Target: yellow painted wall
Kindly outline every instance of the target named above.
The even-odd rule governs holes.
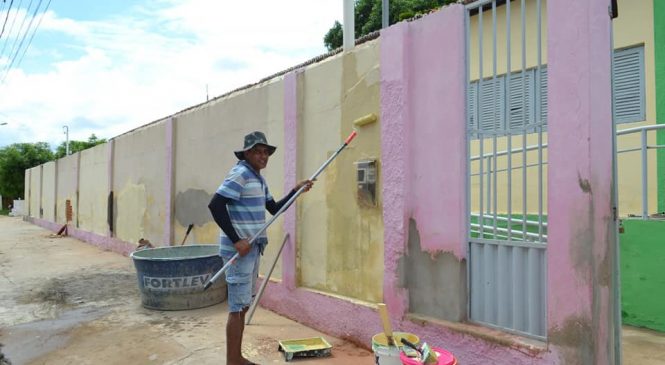
[[[220,230],[209,214],[207,206],[209,197],[204,197],[202,190],[211,198],[229,171],[238,161],[232,152],[242,148],[244,136],[256,130],[264,132],[270,144],[277,146],[277,150],[270,158],[267,168],[262,171],[272,195],[278,200],[283,197],[284,181],[283,84],[280,78],[254,88],[241,91],[192,110],[176,115],[175,159],[175,184],[174,189],[175,201],[183,205],[174,207],[196,216],[207,215],[209,220],[201,226],[197,226],[192,230],[193,242],[218,244]],[[265,274],[274,259],[283,237],[282,218],[278,218],[268,229],[269,244],[264,254],[260,272]],[[174,233],[176,242],[180,242],[186,231],[187,222],[179,222],[174,217]],[[281,260],[278,261],[272,277],[277,279],[281,278]],[[196,197],[196,201],[184,202],[179,197]]]
[[[56,219],[56,223],[64,225],[66,223],[66,201],[69,199],[72,207],[72,222],[75,226],[78,219],[76,186],[77,182],[77,174],[76,170],[79,157],[79,152],[65,157],[58,160],[57,169],[57,175],[58,179],[57,186],[57,198]]]
[[[107,212],[108,176],[108,144],[104,143],[83,151],[81,151],[80,172],[79,211],[79,228],[83,230],[96,233],[104,236],[108,233]]]
[[[53,183],[56,178],[56,162],[52,161],[43,164],[42,173],[43,177],[42,198],[42,206],[43,214],[42,219],[53,221],[55,220],[55,208],[56,204],[55,195],[55,186]]]
[[[113,187],[115,203],[114,213],[115,217],[114,228],[116,237],[127,242],[136,243],[141,238],[147,239],[158,246],[163,245],[164,227],[167,212],[166,207],[165,183],[166,173],[165,128],[163,120],[118,137],[114,139],[114,172]]]
[[[639,123],[626,123],[617,125],[618,130],[656,124],[655,73],[653,7],[653,0],[618,0],[619,17],[614,20],[614,47],[618,49],[634,46],[644,45],[645,84],[646,98],[646,121]],[[625,216],[629,214],[640,214],[642,209],[641,203],[642,191],[640,179],[642,173],[640,156],[640,152],[620,153],[618,162],[619,174],[619,207],[620,215]],[[657,207],[656,155],[653,149],[649,154],[648,165],[649,175],[648,182],[649,188],[648,192],[650,212],[655,212]],[[640,134],[633,134],[618,137],[617,141],[619,150],[640,147]],[[648,145],[656,145],[656,140],[654,132],[649,132],[648,137]]]
[[[619,49],[644,44],[646,107],[646,122],[617,124],[617,130],[655,124],[655,92],[652,0],[619,0],[619,17],[614,20],[614,48]],[[621,215],[641,212],[641,165],[639,151],[619,155],[619,206]],[[512,2],[511,7],[511,70],[517,71],[522,69],[521,13],[520,2]],[[536,0],[526,0],[526,35],[527,51],[525,68],[531,68],[537,65],[536,30],[535,22],[536,13]],[[492,23],[492,10],[483,12],[483,79],[493,76]],[[505,6],[498,6],[497,11],[497,75],[505,74],[507,60],[506,51],[506,35]],[[471,17],[470,74],[471,80],[477,80],[480,72],[478,25],[478,15]],[[538,175],[536,168],[529,168],[527,178],[527,213],[534,213],[538,211],[537,181]],[[512,175],[512,213],[522,214],[522,169],[516,169]],[[649,177],[649,205],[652,211],[656,208],[657,193],[655,152],[650,150],[648,163]],[[499,194],[496,209],[500,214],[508,212],[507,187],[507,171],[497,175],[497,182]],[[547,31],[546,0],[542,0],[542,64],[547,65]],[[619,136],[617,150],[640,147],[639,133],[628,136]],[[480,185],[477,177],[472,177],[471,210],[477,212],[480,208]],[[543,168],[544,186],[543,212],[547,212],[546,186],[547,164]],[[471,142],[471,156],[480,156],[480,143],[476,140]],[[507,138],[497,138],[497,151],[505,151],[507,147]],[[494,140],[486,140],[483,146],[485,155],[494,149]],[[538,139],[537,134],[532,133],[527,136],[527,146],[536,144]],[[519,148],[522,144],[522,136],[515,136],[512,141],[512,149]],[[522,165],[522,154],[513,155],[512,167]],[[506,169],[506,157],[498,159],[498,169]],[[537,162],[536,152],[528,152],[528,162]],[[477,173],[481,166],[476,162],[471,165],[472,173]],[[648,139],[650,145],[655,145],[655,134],[651,132]],[[543,143],[547,143],[547,133],[543,133]],[[547,152],[545,148],[543,159],[547,162]],[[486,175],[482,188],[487,189]],[[483,209],[487,211],[487,202],[483,201]],[[482,167],[487,171],[487,166]]]
[[[382,301],[383,263],[383,237],[382,206],[379,192],[376,206],[363,205],[357,198],[355,161],[368,158],[377,159],[380,168],[380,125],[376,123],[359,128],[359,134],[353,142],[319,177],[314,189],[303,197],[298,213],[299,255],[299,280],[303,286],[335,294],[372,302]],[[301,131],[299,147],[299,175],[307,176],[315,172],[340,145],[352,130],[352,121],[369,113],[379,114],[379,43],[375,40],[356,47],[352,52],[338,55],[307,69],[299,78],[299,93],[301,101]],[[379,178],[377,192],[381,191]]]

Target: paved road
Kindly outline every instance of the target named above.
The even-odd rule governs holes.
[[[12,217],[0,216],[0,343],[5,344],[1,351],[14,365],[25,364],[224,364],[226,346],[224,332],[227,311],[225,303],[202,309],[182,311],[158,311],[145,309],[141,306],[132,259],[115,253],[101,250],[96,247],[72,238],[57,238],[49,231]],[[278,340],[322,336],[333,345],[332,357],[298,360],[298,364],[336,365],[349,364],[374,364],[373,352],[324,334],[266,310],[258,308],[251,325],[246,327],[243,349],[246,356],[260,364],[284,363],[283,355],[278,350]]]
[[[135,271],[131,259],[115,253],[101,250],[89,244],[70,238],[56,238],[51,232],[13,217],[0,216],[0,341],[4,346],[1,351],[14,364],[197,364],[223,364],[225,356],[225,337],[226,307],[225,303],[202,309],[183,311],[158,311],[145,309],[140,304]],[[244,353],[253,360],[265,364],[284,363],[283,356],[277,350],[277,340],[322,336],[333,344],[333,357],[299,360],[296,364],[341,365],[374,365],[374,355],[370,352],[260,308],[256,311],[252,325],[245,329]],[[665,334],[624,326],[623,339],[624,365],[665,365]]]

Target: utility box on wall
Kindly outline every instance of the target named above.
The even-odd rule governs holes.
[[[357,172],[357,198],[359,203],[368,206],[376,206],[376,194],[377,172],[377,161],[374,159],[364,159],[356,162]]]

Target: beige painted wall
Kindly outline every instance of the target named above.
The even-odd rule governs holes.
[[[23,197],[25,201],[25,206],[23,214],[27,216],[30,216],[30,207],[31,201],[30,197],[31,185],[31,169],[26,169],[25,171],[24,182],[24,195]]]
[[[79,213],[79,228],[91,232],[106,236],[108,231],[107,214],[108,178],[108,144],[104,143],[88,149],[81,152],[80,170]]]
[[[43,213],[42,219],[50,221],[55,221],[56,194],[55,190],[56,172],[56,162],[54,161],[43,164],[42,177],[43,181],[41,201]]]
[[[75,226],[78,220],[77,201],[77,166],[79,158],[79,152],[65,157],[58,160],[57,169],[57,175],[58,179],[57,186],[57,194],[56,223],[64,225],[66,222],[66,201],[70,200],[73,214],[72,217],[72,221]]]
[[[165,180],[166,176],[165,125],[163,120],[150,125],[120,136],[114,139],[114,172],[113,187],[115,203],[114,212],[115,217],[114,226],[116,237],[127,242],[136,243],[141,238],[146,238],[158,246],[163,245],[164,228],[167,211],[166,210]]]
[[[376,159],[380,165],[380,125],[375,123],[358,129],[359,135],[353,142],[319,177],[314,189],[302,198],[302,203],[298,212],[299,258],[299,280],[303,286],[371,302],[382,301],[383,263],[383,229],[380,178],[377,187],[377,206],[365,205],[357,199],[356,170],[355,162],[362,159]],[[299,79],[299,93],[302,97],[299,153],[300,159],[298,168],[301,174],[310,175],[337,149],[352,130],[353,120],[371,113],[379,114],[379,41],[372,41],[357,47],[351,52],[333,57],[306,70]]]
[[[257,130],[265,133],[269,143],[277,146],[277,150],[270,158],[267,168],[262,171],[272,195],[278,200],[283,197],[284,163],[283,102],[283,84],[281,78],[254,88],[245,90],[177,115],[175,125],[176,135],[174,144],[176,153],[174,164],[175,177],[174,194],[174,234],[176,242],[181,243],[189,223],[196,223],[187,242],[218,244],[220,230],[210,215],[207,204],[229,171],[238,161],[232,151],[241,149],[245,135]],[[275,256],[283,237],[282,218],[278,218],[268,229],[269,244],[263,257],[264,263],[261,267],[261,273],[265,274]],[[277,265],[272,277],[277,279],[281,277],[281,260],[278,260]]]
[[[40,188],[42,167],[38,166],[31,169],[30,180],[31,189],[30,194],[30,200],[29,204],[30,208],[30,217],[37,218],[41,218],[40,212],[41,202],[41,192]]]

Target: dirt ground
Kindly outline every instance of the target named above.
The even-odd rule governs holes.
[[[227,315],[225,302],[211,307],[184,311],[159,311],[146,309],[141,306],[135,270],[131,259],[71,238],[57,238],[51,232],[13,217],[0,216],[0,365],[6,365],[8,358],[12,365],[33,364],[224,364],[226,346],[224,331]],[[296,364],[345,365],[374,365],[374,355],[370,351],[312,329],[258,307],[251,325],[246,327],[243,353],[252,360],[264,364],[285,363],[283,355],[278,351],[278,340],[322,336],[333,345],[332,357],[292,360]],[[665,365],[665,334],[624,326],[622,341],[624,364]]]
[[[159,311],[146,309],[141,306],[135,270],[131,259],[71,238],[57,238],[51,232],[13,217],[0,216],[0,338],[1,348],[0,365],[8,359],[12,365],[31,364],[224,364],[226,346],[224,331],[227,317],[226,302],[206,308],[182,311]],[[250,326],[245,329],[243,351],[246,357],[261,364],[285,363],[283,355],[278,350],[278,340],[303,338],[322,336],[333,345],[332,356],[325,358],[295,359],[291,363],[328,365],[357,364],[374,364],[372,352],[312,329],[258,307]]]

